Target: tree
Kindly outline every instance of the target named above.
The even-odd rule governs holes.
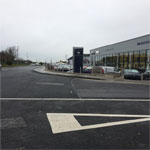
[[[11,65],[14,61],[17,55],[17,51],[16,47],[12,46],[14,47],[10,47],[5,50],[0,52],[0,60],[2,64],[4,64]]]
[[[41,62],[38,64],[42,65],[45,63]]]

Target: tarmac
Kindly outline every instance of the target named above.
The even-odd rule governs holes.
[[[43,67],[38,67],[34,69],[33,70],[33,71],[38,73],[50,75],[61,76],[67,77],[78,78],[88,79],[97,80],[105,80],[107,83],[107,81],[110,82],[117,82],[126,83],[137,84],[141,84],[150,85],[150,81],[148,80],[128,80],[123,78],[125,77],[118,75],[120,74],[85,74],[65,72],[60,72],[48,70],[44,67],[46,66],[41,66]]]

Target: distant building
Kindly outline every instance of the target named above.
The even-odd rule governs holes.
[[[69,59],[68,57],[68,63],[69,65],[73,65],[73,57],[72,55]]]
[[[90,66],[90,54],[84,54],[83,59],[83,66]]]
[[[83,57],[83,66],[90,66],[90,54],[84,54]],[[73,56],[69,58],[68,59],[68,63],[69,65],[73,65]]]
[[[144,69],[150,69],[150,34],[143,36],[132,39],[125,41],[109,45],[97,48],[90,50],[90,60],[91,66],[112,66],[118,68],[125,68]]]

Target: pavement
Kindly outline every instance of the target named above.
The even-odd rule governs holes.
[[[1,141],[0,148],[3,150],[7,149],[22,150],[40,149],[44,150],[59,149],[115,149],[119,150],[123,149],[138,150],[150,150],[150,135],[149,137],[150,130],[149,126],[150,120],[150,107],[149,90],[150,86],[147,84],[136,84],[135,81],[126,82],[109,80],[99,80],[78,78],[59,76],[49,74],[33,72],[33,70],[38,68],[29,65],[28,67],[5,68],[0,72],[1,78],[0,82],[1,87],[0,90],[1,96],[0,100],[1,110],[0,121]]]
[[[43,67],[38,67],[32,70],[35,72],[39,72],[38,73],[51,75],[60,76],[68,77],[77,78],[89,79],[98,80],[106,80],[112,82],[116,81],[115,82],[129,83],[133,84],[131,83],[138,84],[145,84],[150,85],[150,81],[148,80],[128,80],[123,78],[123,76],[118,76],[117,78],[117,75],[107,74],[93,75],[95,74],[80,74],[74,73],[58,72],[54,71],[46,70],[45,66],[41,66]]]
[[[33,71],[44,74],[48,74],[52,75],[63,76],[68,77],[81,78],[92,79],[105,80],[103,77],[96,76],[92,76],[80,74],[70,73],[64,72],[60,72],[45,70],[47,69],[43,66],[44,67],[38,67],[35,69],[33,69]]]

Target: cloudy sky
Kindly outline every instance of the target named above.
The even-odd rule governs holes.
[[[72,46],[80,46],[84,47],[84,53],[89,53],[89,50],[98,47],[129,39],[144,35],[150,33],[150,0],[0,0],[0,50],[3,50],[10,46],[19,46],[19,56],[26,59],[27,55],[31,60],[45,61],[49,62],[51,58],[53,61],[64,60],[72,55]]]

